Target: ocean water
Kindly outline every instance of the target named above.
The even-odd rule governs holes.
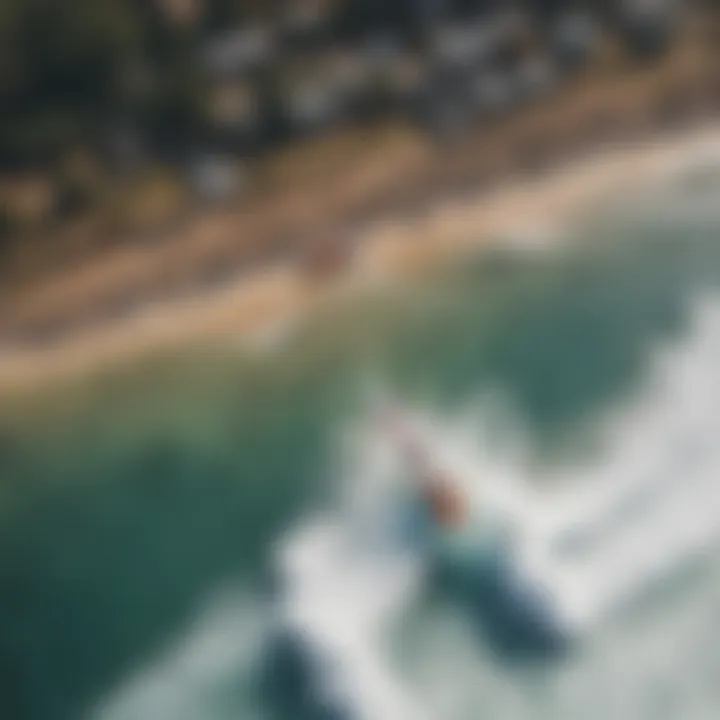
[[[286,333],[249,346],[234,338],[104,371],[96,376],[6,399],[0,407],[0,716],[12,720],[206,720],[353,717],[383,720],[531,719],[710,720],[720,709],[720,548],[720,420],[720,183],[707,174],[605,209],[560,248],[530,255],[501,250],[439,271],[432,279],[385,288],[319,313]],[[379,535],[361,523],[392,482],[385,440],[376,433],[373,404],[386,395],[400,400],[419,421],[431,446],[468,481],[479,499],[504,495],[529,541],[523,570],[545,589],[579,640],[563,656],[516,664],[501,655],[442,582],[424,577],[421,559],[369,551]],[[267,648],[279,625],[279,611],[303,624],[314,643],[334,649],[350,668],[337,680],[312,678],[307,682],[326,698],[319,706],[293,678],[268,670]],[[362,554],[338,555],[338,540],[365,526]],[[565,538],[583,547],[549,560],[533,553]],[[330,715],[328,696],[346,698],[354,714]],[[277,582],[278,557],[289,563],[284,585]],[[629,494],[643,510],[626,509],[617,499]],[[311,666],[307,673],[330,676],[335,671]]]

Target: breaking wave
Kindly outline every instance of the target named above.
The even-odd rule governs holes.
[[[642,717],[658,704],[681,707],[683,717],[710,718],[718,700],[711,653],[718,628],[718,569],[713,561],[720,533],[720,301],[715,297],[698,298],[687,335],[671,347],[655,348],[645,379],[632,398],[597,419],[598,448],[594,453],[539,475],[518,421],[487,396],[452,417],[414,406],[405,410],[438,461],[463,483],[471,502],[488,507],[512,527],[517,541],[514,570],[530,585],[542,589],[561,628],[579,641],[571,659],[509,673],[467,629],[466,620],[450,598],[415,612],[431,579],[426,557],[392,534],[392,517],[403,475],[391,443],[378,429],[374,412],[363,413],[348,430],[338,472],[337,494],[323,511],[301,521],[280,538],[272,561],[280,582],[269,615],[243,602],[224,602],[203,615],[186,639],[106,702],[97,719],[274,717],[250,687],[251,667],[260,663],[270,637],[283,636],[296,644],[298,662],[305,664],[313,705],[307,716],[361,720],[432,720],[477,717],[482,706],[492,718]],[[658,588],[698,566],[701,591],[666,597]],[[662,613],[647,612],[631,625],[622,616],[641,602],[666,607]],[[409,623],[414,649],[400,661],[398,626]],[[233,690],[216,692],[222,681]]]

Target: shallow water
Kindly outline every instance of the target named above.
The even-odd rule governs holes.
[[[686,472],[673,450],[688,437],[701,445],[697,483],[704,483],[720,465],[711,451],[720,399],[715,393],[715,325],[697,321],[698,308],[713,307],[720,273],[720,218],[707,198],[720,195],[717,188],[704,186],[680,203],[677,191],[655,212],[613,213],[584,230],[569,249],[530,258],[503,252],[444,271],[431,281],[385,290],[314,317],[277,347],[247,349],[231,341],[123,368],[21,402],[16,397],[0,410],[0,697],[3,718],[202,719],[302,717],[299,707],[283,708],[282,696],[270,702],[259,681],[263,638],[273,620],[267,609],[273,543],[333,496],[339,480],[372,474],[342,441],[367,419],[368,397],[380,386],[435,417],[439,445],[476,443],[482,471],[499,483],[519,476],[537,486],[567,486],[580,479],[604,485],[633,474],[638,453],[655,460],[658,472]],[[711,718],[717,716],[719,564],[705,544],[659,585],[629,597],[562,662],[508,668],[468,624],[468,618],[439,591],[417,603],[396,623],[383,660],[431,718]],[[610,530],[605,559],[598,551],[597,573],[585,579],[601,595],[617,574],[606,569],[631,546],[645,568],[660,553],[670,556],[683,533],[658,538],[655,554]],[[693,387],[672,368],[664,375],[653,365],[661,355],[669,368],[690,364]],[[701,507],[688,501],[688,510],[695,519]],[[575,574],[556,580],[571,585]],[[708,400],[699,413],[697,397]]]

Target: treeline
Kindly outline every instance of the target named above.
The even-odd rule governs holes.
[[[296,61],[302,47],[308,53],[339,44],[385,43],[391,51],[431,45],[432,35],[444,23],[507,11],[513,4],[496,0],[353,0],[325,2],[254,0],[2,0],[0,7],[0,160],[4,168],[53,161],[72,144],[100,143],[124,129],[146,136],[150,147],[184,149],[207,140],[208,81],[201,61],[202,50],[215,36],[255,24],[272,32],[273,55],[268,62]],[[564,11],[584,8],[600,13],[590,5],[554,0],[538,0],[525,5],[540,22],[548,22]],[[265,104],[273,100],[271,82],[282,84],[282,66],[255,80]],[[266,118],[277,134],[290,132],[289,120],[275,107],[277,118]]]
[[[71,145],[98,142],[109,132],[111,123],[131,117],[148,128],[158,127],[170,115],[177,124],[190,127],[197,118],[199,97],[194,47],[200,28],[185,28],[169,22],[160,4],[140,0],[3,0],[0,4],[0,162],[6,167],[19,167],[54,161]]]
[[[587,63],[602,31],[620,31],[633,47],[652,54],[665,46],[674,26],[674,2],[629,0],[335,0],[0,0],[0,180],[22,172],[58,177],[60,211],[82,206],[99,173],[130,170],[145,163],[164,162],[188,168],[200,155],[253,158],[305,133],[321,131],[339,122],[402,111],[434,132],[453,132],[471,116],[510,107],[518,93],[539,94],[556,81],[556,76]]]

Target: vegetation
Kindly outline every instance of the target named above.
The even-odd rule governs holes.
[[[510,3],[497,0],[0,0],[0,238],[16,232],[33,212],[18,213],[17,195],[46,197],[49,182],[50,211],[43,202],[30,203],[39,218],[72,216],[96,204],[108,187],[108,178],[162,165],[190,171],[199,156],[256,157],[301,134],[320,131],[340,121],[359,120],[370,113],[409,112],[426,127],[443,132],[463,127],[468,113],[480,111],[471,101],[473,90],[487,104],[507,77],[507,65],[513,57],[500,37],[491,52],[470,52],[471,62],[448,61],[436,41],[449,27],[476,27],[514,7],[523,9],[539,39],[534,50],[552,54],[556,23],[571,11],[584,10],[592,18],[622,25],[619,14],[607,11],[633,2],[617,0],[611,3],[576,0],[529,0]],[[653,52],[666,41],[668,26],[659,15],[648,22],[633,17],[623,26],[626,36]],[[572,35],[569,58],[586,58],[581,44],[593,35]],[[524,66],[537,90],[544,82],[543,65]]]

